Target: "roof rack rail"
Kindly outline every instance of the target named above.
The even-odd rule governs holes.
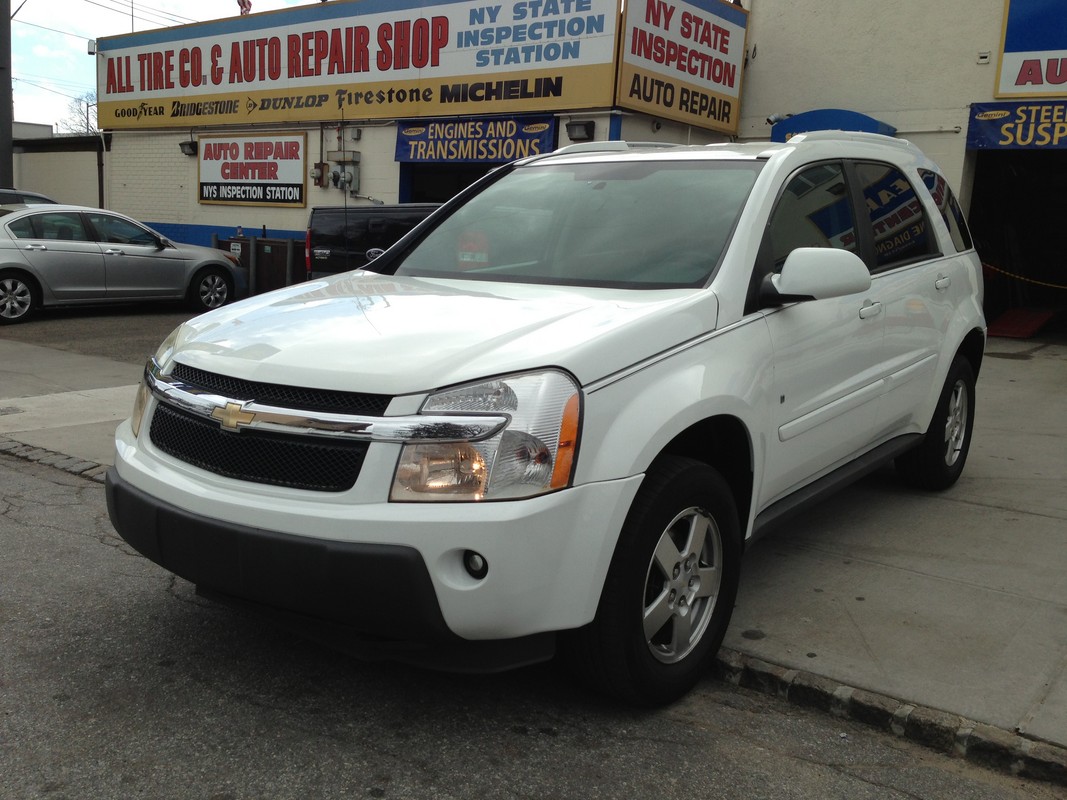
[[[841,129],[828,129],[824,130],[810,131],[796,134],[788,141],[825,141],[829,140],[878,143],[884,145],[896,146],[902,149],[909,149],[915,146],[907,139],[870,132],[839,130]]]
[[[552,155],[588,152],[614,152],[641,149],[667,149],[679,147],[677,143],[653,142],[602,141],[576,143],[553,150]]]

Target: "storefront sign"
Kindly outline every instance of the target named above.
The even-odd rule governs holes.
[[[504,162],[549,152],[553,149],[555,141],[555,118],[551,116],[524,116],[515,118],[487,118],[451,120],[411,120],[398,122],[396,157],[397,162]]]
[[[306,203],[306,138],[304,134],[276,134],[250,137],[234,136],[202,136],[199,140],[199,202],[206,204],[252,205],[291,207],[303,207]]]
[[[474,0],[339,0],[197,24],[99,39],[98,76],[100,126],[113,129],[306,121],[343,118],[374,119],[538,111],[611,105],[619,0],[511,0],[500,4]]]
[[[995,96],[1000,98],[1067,96],[1067,7],[1062,0],[1005,0],[1004,38],[999,67]]]
[[[739,126],[741,89],[748,11],[724,0],[628,0],[625,10],[616,105],[696,126],[736,135]]]
[[[1067,149],[1067,101],[1047,101],[1043,102],[1008,102],[972,104],[968,132],[967,149]]]

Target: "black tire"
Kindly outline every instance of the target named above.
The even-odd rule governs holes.
[[[233,285],[231,277],[223,267],[208,267],[199,271],[195,276],[189,287],[188,300],[191,307],[197,311],[209,311],[223,306],[233,298]]]
[[[35,282],[20,272],[8,270],[0,273],[0,324],[14,324],[26,321],[32,316],[40,304],[40,293]]]
[[[684,695],[706,674],[720,646],[732,614],[740,571],[741,537],[737,511],[731,491],[719,473],[701,462],[681,457],[663,457],[650,468],[627,517],[607,577],[595,619],[589,625],[561,636],[561,654],[578,677],[593,687],[639,705],[656,706],[670,703]]]
[[[933,491],[946,489],[956,482],[963,471],[971,442],[975,412],[975,375],[970,363],[965,357],[957,355],[952,364],[929,427],[921,445],[895,460],[896,470],[901,479],[913,487]]]

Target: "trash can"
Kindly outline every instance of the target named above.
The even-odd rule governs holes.
[[[287,286],[297,281],[295,274],[295,255],[297,251],[297,241],[292,239],[276,239],[254,237],[221,238],[218,242],[218,248],[238,256],[242,265],[249,269],[250,294],[258,294]]]

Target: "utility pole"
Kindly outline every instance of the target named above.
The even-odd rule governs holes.
[[[0,17],[3,21],[0,25],[0,187],[14,187],[13,164],[13,106],[11,52],[11,0],[0,0]]]

